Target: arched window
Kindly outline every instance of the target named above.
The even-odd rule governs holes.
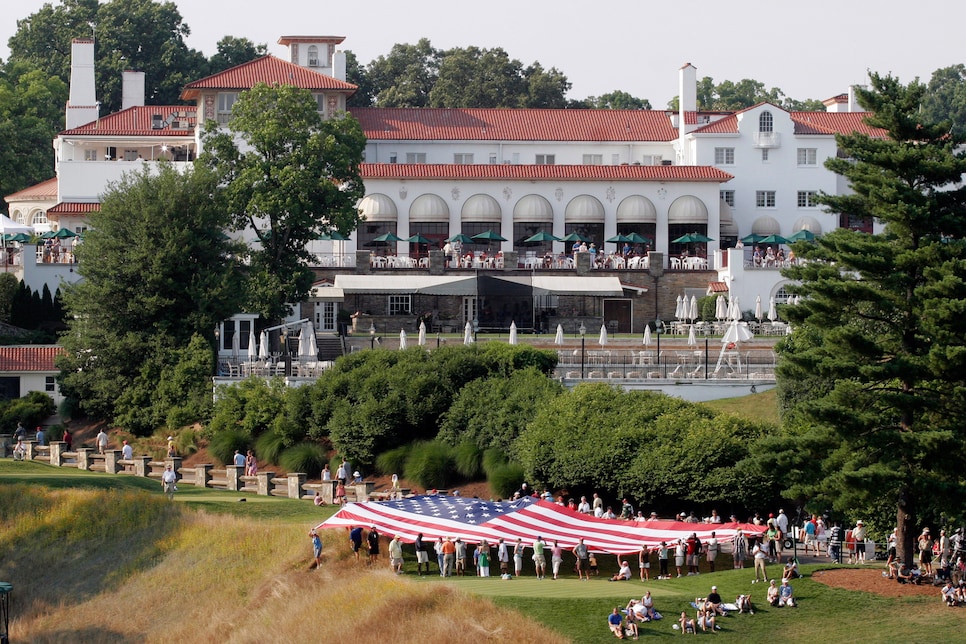
[[[760,114],[759,121],[759,132],[773,132],[773,116],[771,112],[765,111]]]
[[[41,210],[35,213],[32,218],[31,224],[35,225],[46,224],[48,223],[46,212]]]
[[[308,47],[308,66],[313,67],[318,67],[320,63],[319,62],[318,48],[315,44]]]

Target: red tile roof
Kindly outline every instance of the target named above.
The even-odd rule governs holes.
[[[350,112],[360,123],[369,140],[451,140],[474,141],[588,141],[595,142],[618,141],[673,141],[678,135],[665,111],[640,110],[523,109],[445,108],[354,108]]]
[[[79,127],[63,131],[61,135],[145,136],[170,137],[193,137],[196,120],[196,110],[195,106],[176,105],[174,106],[139,106],[131,107],[103,117]],[[161,115],[162,119],[168,119],[171,114],[175,114],[175,121],[188,123],[187,127],[176,128],[166,125],[160,128],[153,128],[154,115]]]
[[[611,165],[534,165],[486,164],[472,165],[450,164],[362,164],[361,171],[363,179],[455,179],[478,180],[578,180],[599,181],[726,182],[734,176],[709,166],[675,166]]]
[[[0,347],[0,372],[56,372],[55,360],[57,356],[65,353],[64,348],[57,346],[38,346],[8,346]]]
[[[85,214],[99,211],[102,205],[98,202],[92,203],[82,202],[61,202],[47,210],[48,215],[53,214]]]
[[[868,125],[865,120],[870,114],[866,112],[844,112],[840,113],[828,112],[792,112],[792,118],[795,122],[795,134],[849,134],[858,133],[877,138],[886,138],[887,134],[885,130]]]
[[[222,90],[248,90],[260,81],[270,85],[291,85],[310,90],[342,90],[348,92],[355,92],[357,86],[283,60],[271,55],[267,55],[188,84],[179,96],[183,100],[195,100],[199,95],[201,90],[209,89]]]
[[[708,282],[709,284],[707,291],[709,293],[725,293],[729,291],[728,284],[725,282],[717,281]]]
[[[58,193],[58,179],[55,177],[23,189],[7,196],[6,200],[41,199],[57,198]]]

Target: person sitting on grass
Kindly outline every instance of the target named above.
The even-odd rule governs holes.
[[[779,594],[779,590],[774,579],[771,579],[769,587],[767,593],[767,599],[768,603],[772,606],[778,606]]]
[[[753,606],[752,604],[751,595],[740,594],[736,597],[735,601],[739,614],[744,613],[754,614]]]
[[[696,620],[697,626],[701,628],[702,632],[706,632],[710,628],[713,633],[716,628],[716,620],[715,611],[711,608],[709,603],[705,602],[704,604],[699,604],[696,613]]]
[[[712,586],[711,591],[706,599],[706,601],[712,608],[715,614],[724,616],[725,612],[722,606],[722,599],[718,591],[717,586]]]
[[[612,613],[608,618],[608,624],[611,631],[618,639],[624,639],[623,626],[623,619],[619,611],[619,608],[615,607],[612,612]]]
[[[903,584],[911,583],[912,584],[919,584],[920,578],[918,574],[903,561],[900,560],[897,571],[896,576],[898,583]]]
[[[610,578],[610,581],[622,581],[631,580],[632,574],[629,564],[625,559],[620,562],[620,569],[614,576]]]
[[[941,598],[946,606],[953,607],[957,605],[957,592],[951,581],[947,580],[941,591]]]
[[[678,624],[682,634],[690,633],[696,635],[695,619],[689,618],[685,611],[682,611]]]
[[[639,627],[638,625],[641,620],[636,612],[633,608],[629,608],[625,611],[626,615],[626,618],[624,626],[625,630],[625,635],[632,636],[632,639],[638,639],[639,633]],[[631,602],[635,602],[637,600],[631,600]]]
[[[779,592],[778,606],[796,607],[796,604],[794,600],[792,587],[787,579],[783,579]]]

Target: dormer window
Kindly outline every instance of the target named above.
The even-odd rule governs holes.
[[[773,132],[773,116],[771,112],[765,111],[760,114],[759,119],[759,132],[764,133],[769,133]]]
[[[238,100],[239,94],[236,92],[222,92],[217,95],[217,107],[216,114],[217,122],[221,125],[226,125],[230,119],[233,104]]]
[[[320,66],[318,48],[315,44],[308,47],[308,67],[316,67]]]

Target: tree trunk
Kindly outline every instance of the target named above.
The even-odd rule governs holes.
[[[897,541],[896,545],[898,558],[911,566],[914,561],[914,546],[916,538],[915,512],[914,503],[907,488],[903,486],[900,490],[897,504],[896,533]]]

